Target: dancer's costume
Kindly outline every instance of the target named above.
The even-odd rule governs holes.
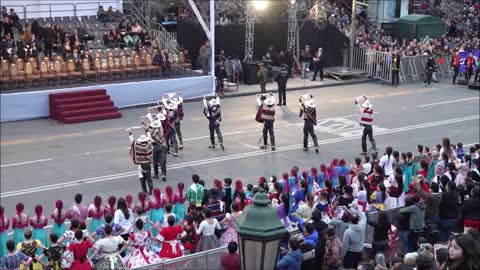
[[[355,98],[355,103],[359,109],[359,123],[364,127],[363,130],[361,142],[362,142],[362,153],[360,154],[367,155],[367,145],[366,140],[367,135],[372,145],[372,151],[377,152],[376,142],[373,137],[373,131],[372,127],[373,121],[373,112],[372,108],[373,106],[367,98],[366,96],[365,96]],[[359,103],[363,99],[364,101],[361,106]]]
[[[209,121],[209,126],[211,145],[208,147],[214,149],[215,147],[215,138],[214,133],[216,132],[220,146],[224,151],[223,139],[222,134],[220,128],[220,123],[222,119],[221,116],[220,99],[218,96],[215,98],[213,98],[208,102],[208,104],[204,96],[203,103],[204,107],[203,112],[205,116]]]
[[[303,116],[304,122],[304,126],[303,130],[304,134],[303,139],[303,150],[306,151],[308,150],[308,136],[311,136],[314,143],[316,153],[319,153],[318,146],[318,141],[314,129],[317,123],[316,114],[316,105],[312,95],[305,95],[300,97],[299,101],[300,103],[300,110],[299,117]]]
[[[264,94],[258,94],[256,100],[259,107],[258,108],[255,120],[259,122],[264,124],[263,129],[263,139],[264,145],[259,148],[261,149],[267,149],[267,132],[270,136],[271,148],[273,152],[275,149],[274,123],[275,119],[275,99],[272,93],[268,94],[270,95]]]

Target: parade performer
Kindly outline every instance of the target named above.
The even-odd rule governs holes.
[[[147,117],[150,122],[151,123],[147,126],[145,122],[145,118],[142,118],[142,124],[147,132],[147,136],[151,139],[153,147],[153,160],[154,174],[153,178],[159,178],[159,167],[160,165],[162,175],[160,176],[164,182],[166,181],[167,167],[167,154],[168,150],[162,126],[162,122],[167,118],[161,113],[156,114],[156,120],[154,120],[151,114],[147,114]]]
[[[129,132],[129,139],[131,143],[131,147],[130,154],[133,160],[134,164],[138,165],[141,186],[143,191],[147,193],[147,183],[149,188],[149,194],[152,194],[153,186],[151,175],[151,165],[153,157],[153,148],[152,144],[150,140],[146,135],[141,135],[136,141],[133,136],[130,128],[126,130]]]
[[[274,125],[275,117],[275,98],[273,97],[273,93],[270,93],[268,97],[267,94],[257,94],[256,100],[259,107],[258,108],[255,120],[259,122],[264,124],[263,131],[263,139],[264,145],[259,148],[261,149],[267,149],[267,131],[270,135],[271,148],[273,152],[275,149]]]
[[[0,258],[2,258],[8,254],[6,247],[6,244],[8,240],[8,236],[7,231],[9,227],[10,223],[10,219],[4,216],[4,207],[0,205],[0,244],[2,248],[0,250]]]
[[[14,240],[16,245],[24,241],[24,232],[26,227],[28,227],[30,218],[28,214],[24,213],[23,214],[24,208],[24,204],[19,202],[16,206],[16,214],[12,219],[12,228],[14,229],[13,240]]]
[[[304,122],[304,126],[303,130],[304,134],[303,141],[303,150],[308,152],[308,139],[309,133],[314,143],[315,151],[317,153],[319,153],[317,136],[315,134],[314,127],[317,123],[316,114],[316,107],[315,102],[311,94],[307,95],[300,96],[299,100],[300,104],[300,110],[299,117],[303,116]]]
[[[123,238],[119,236],[115,236],[113,232],[112,226],[107,224],[104,229],[105,237],[95,242],[95,250],[92,257],[95,257],[98,252],[102,254],[100,259],[95,266],[93,270],[121,270],[125,269],[120,257],[118,254],[123,252],[127,247],[127,243]],[[117,250],[120,245],[122,247],[118,253]]]
[[[96,231],[98,227],[104,223],[104,221],[103,217],[105,213],[105,208],[103,204],[102,206],[102,200],[100,196],[95,196],[93,202],[89,207],[88,213],[88,217],[92,218],[89,230],[90,234]]]
[[[183,97],[179,94],[181,93],[177,93],[176,95],[177,96],[173,98],[174,101],[177,105],[177,109],[179,121],[177,121],[175,126],[177,137],[178,135],[179,149],[179,150],[183,150],[183,140],[181,130],[181,121],[182,121],[184,117],[183,102]]]
[[[214,132],[216,132],[220,146],[223,151],[225,150],[223,143],[223,139],[222,134],[220,128],[220,123],[222,119],[221,116],[220,102],[220,98],[216,94],[216,97],[211,99],[207,104],[205,96],[203,99],[203,103],[204,107],[203,112],[205,116],[209,121],[209,127],[211,144],[208,148],[215,149],[215,141]]]
[[[174,258],[181,257],[183,254],[180,247],[181,242],[176,239],[179,237],[185,237],[186,233],[183,229],[181,225],[176,225],[176,220],[174,216],[169,216],[167,219],[168,226],[163,227],[160,231],[159,235],[157,237],[158,240],[163,243],[162,248],[159,254],[161,258],[173,259]]]
[[[186,194],[184,191],[184,183],[181,182],[177,184],[177,192],[175,195],[175,200],[174,211],[173,209],[174,214],[178,216],[180,220],[184,220],[185,216],[186,216],[187,210],[185,204],[186,198]]]
[[[42,270],[43,268],[40,263],[36,260],[37,251],[42,251],[45,247],[41,241],[37,239],[32,239],[32,232],[30,229],[26,229],[24,233],[24,238],[26,239],[22,242],[17,244],[17,250],[19,250],[26,255],[32,258],[33,263],[29,266],[31,270]],[[26,267],[24,266],[19,268],[21,269],[25,269]]]
[[[112,195],[108,199],[108,205],[105,205],[105,217],[108,213],[109,214],[113,217],[116,209],[115,205],[116,203],[116,197]]]
[[[288,67],[286,64],[282,64],[280,72],[278,72],[275,78],[275,81],[277,81],[278,89],[278,94],[279,100],[277,106],[286,106],[286,89],[288,78]]]
[[[47,244],[47,236],[46,232],[45,227],[48,223],[48,219],[47,217],[43,215],[43,208],[40,204],[35,207],[35,211],[36,215],[34,219],[30,219],[30,225],[33,229],[32,230],[32,237],[34,240],[38,240],[42,243]],[[41,251],[42,250],[38,250],[38,254],[36,255],[40,255]]]
[[[55,203],[55,209],[50,216],[54,223],[53,224],[51,232],[56,234],[59,237],[65,233],[65,221],[66,217],[65,216],[65,212],[62,212],[63,206],[63,201],[59,200],[58,199]]]
[[[373,106],[370,102],[370,100],[365,96],[355,98],[355,103],[359,109],[359,121],[360,125],[364,127],[361,141],[362,143],[362,151],[361,155],[367,155],[367,145],[366,141],[367,135],[372,145],[371,151],[377,152],[376,142],[373,137],[373,131],[372,127],[373,121],[373,112],[372,108]],[[362,98],[364,101],[361,106],[359,103]]]
[[[173,146],[174,150],[174,156],[177,157],[178,155],[178,146],[176,138],[177,134],[176,136],[177,131],[175,127],[179,124],[176,123],[180,121],[178,114],[177,108],[177,104],[173,101],[167,102],[167,99],[162,99],[163,103],[167,111],[166,112],[166,117],[165,124],[166,126],[164,130],[165,132],[165,136],[167,143],[168,153],[170,153],[170,147]]]
[[[123,258],[122,261],[125,267],[129,269],[145,266],[152,264],[157,264],[162,262],[161,258],[156,254],[149,250],[148,246],[149,240],[153,241],[156,239],[151,235],[150,231],[145,231],[143,228],[145,223],[140,219],[138,219],[135,224],[136,230],[135,232],[130,234],[128,238],[129,243],[133,245],[133,250],[128,253],[128,255]]]
[[[150,214],[149,219],[152,220],[157,220],[162,216],[164,215],[164,211],[163,207],[165,203],[165,201],[162,197],[161,192],[159,188],[154,188],[153,192],[153,196],[150,198],[149,202]],[[154,228],[156,227],[152,227],[151,232],[155,238],[156,235],[157,237],[158,231]]]

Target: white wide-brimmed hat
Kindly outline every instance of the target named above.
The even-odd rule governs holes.
[[[171,102],[167,104],[166,108],[169,110],[175,110],[177,108],[177,104],[175,102]]]
[[[316,108],[316,105],[314,100],[309,100],[305,102],[305,105],[310,108]]]
[[[217,99],[216,98],[212,98],[209,102],[210,105],[213,106],[218,105]]]
[[[362,105],[363,108],[372,108],[373,106],[370,102],[369,100],[366,100]]]
[[[165,115],[162,113],[158,113],[157,112],[156,117],[158,121],[162,121],[166,119]]]
[[[138,140],[136,141],[141,143],[149,141],[149,139],[146,135],[142,135],[137,139]]]
[[[274,105],[275,102],[274,101],[272,97],[268,97],[270,98],[266,98],[264,102],[265,104],[269,106]]]
[[[156,120],[150,123],[150,127],[155,128],[161,128],[162,126],[160,120]]]

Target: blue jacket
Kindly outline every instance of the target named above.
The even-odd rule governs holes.
[[[308,245],[312,248],[315,249],[317,245],[318,238],[318,234],[316,230],[314,230],[312,234],[306,237],[305,236],[304,243]]]
[[[302,255],[301,251],[297,249],[296,251],[291,251],[286,254],[283,258],[278,261],[276,265],[279,270],[299,270],[301,269]]]

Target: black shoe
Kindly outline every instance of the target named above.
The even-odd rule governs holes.
[[[173,153],[174,157],[178,157],[178,153],[174,153],[174,155]]]
[[[220,145],[220,146],[223,152],[224,150],[225,152],[225,148],[222,142]]]
[[[361,152],[360,155],[365,156],[369,154],[366,152]]]
[[[308,147],[303,147],[303,151],[308,151]]]
[[[283,106],[286,106],[286,103],[283,103]]]
[[[282,104],[278,103],[279,104],[275,104],[278,106],[282,106]]]
[[[271,150],[274,151],[276,150],[275,146],[272,146]]]
[[[168,181],[167,180],[165,176],[162,176],[163,183],[164,182]]]
[[[179,150],[183,150],[183,145],[179,145]]]
[[[314,152],[319,153],[319,149],[318,148],[314,150],[316,151]]]
[[[311,81],[316,81],[316,79],[312,79]]]
[[[211,149],[215,149],[215,145],[211,145],[207,148]]]
[[[265,145],[258,148],[264,150],[268,148],[267,145]]]
[[[159,175],[155,175],[151,177],[154,179],[159,179]]]

